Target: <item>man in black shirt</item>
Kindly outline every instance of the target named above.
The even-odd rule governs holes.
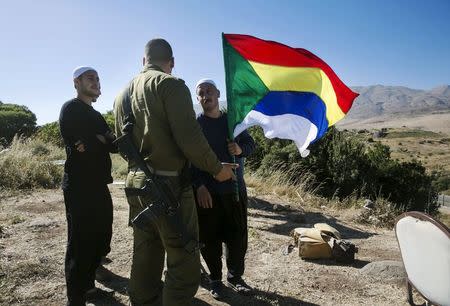
[[[229,140],[227,118],[227,114],[220,111],[218,100],[220,93],[213,81],[209,79],[202,79],[197,83],[196,90],[197,99],[203,108],[203,113],[197,119],[209,144],[220,160],[224,162],[232,163],[235,156],[235,162],[239,164],[236,175],[237,183],[231,180],[223,182],[218,182],[210,174],[193,167],[193,183],[198,207],[199,231],[200,241],[206,245],[201,249],[201,253],[210,271],[211,286],[211,295],[217,299],[221,299],[222,279],[222,241],[226,247],[226,261],[228,270],[227,279],[228,286],[240,293],[248,293],[251,289],[241,278],[244,272],[244,264],[247,247],[247,194],[243,174],[244,158],[251,154],[255,146],[253,138],[245,130],[232,141]],[[236,193],[239,193],[239,201],[236,201]]]
[[[95,271],[99,267],[101,258],[109,252],[112,233],[112,224],[113,216],[112,201],[107,184],[112,182],[110,152],[114,152],[115,148],[112,144],[114,137],[103,117],[98,111],[94,110],[91,104],[96,101],[100,94],[100,84],[98,74],[93,68],[83,66],[75,69],[73,73],[74,86],[77,91],[77,97],[66,102],[61,109],[59,121],[61,134],[64,140],[67,157],[64,168],[64,174],[62,186],[65,201],[68,230],[68,239],[65,262],[65,270],[68,301],[67,305],[74,306],[85,305],[87,295],[95,292]]]

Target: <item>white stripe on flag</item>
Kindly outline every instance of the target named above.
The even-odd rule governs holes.
[[[316,138],[318,131],[317,127],[312,122],[305,118],[294,114],[286,114],[274,116],[269,116],[259,112],[252,110],[247,115],[242,122],[235,127],[234,136],[235,137],[248,128],[255,125],[261,126],[263,128],[264,134],[267,138],[272,138],[289,139],[294,141],[302,157],[306,157],[310,151],[306,149],[312,141]]]

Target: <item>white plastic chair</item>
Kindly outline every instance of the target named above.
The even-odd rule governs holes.
[[[424,213],[418,212],[408,212],[401,215],[396,222],[395,231],[402,258],[407,275],[407,287],[408,301],[410,305],[415,305],[412,296],[412,286],[425,298],[427,306],[431,303],[435,305],[450,306],[450,232],[448,227]]]

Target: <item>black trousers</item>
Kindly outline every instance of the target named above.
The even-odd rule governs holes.
[[[67,291],[68,305],[72,306],[85,305],[85,295],[86,291],[95,286],[95,272],[100,263],[101,257],[109,253],[112,234],[113,209],[111,196],[107,185],[99,186],[70,186],[64,190],[64,197],[68,230],[68,238],[65,262],[65,272]]]
[[[209,269],[211,280],[222,280],[222,242],[225,243],[226,257],[226,262],[228,270],[234,277],[239,277],[243,275],[245,267],[245,256],[247,249],[248,241],[247,218],[247,206],[248,200],[245,192],[241,192],[239,198],[239,202],[234,201],[235,196],[231,194],[217,195],[211,194],[213,203],[213,208],[202,208],[198,206],[199,231],[200,242],[205,245],[201,250],[201,254]]]

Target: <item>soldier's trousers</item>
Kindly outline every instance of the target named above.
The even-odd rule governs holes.
[[[183,241],[179,236],[179,232],[163,217],[146,232],[133,226],[134,245],[133,250],[133,259],[129,287],[129,294],[132,305],[147,306],[147,305],[182,306],[190,305],[197,290],[200,282],[200,262],[198,249],[191,253],[185,250]],[[188,188],[181,192],[179,213],[180,223],[184,228],[184,233],[198,242],[198,220],[192,188]],[[150,196],[141,197],[133,196],[127,198],[130,206],[130,218],[134,218],[138,213],[152,201]],[[128,173],[126,187],[142,188],[144,184],[145,176],[141,171]],[[164,284],[161,279],[163,270],[165,254],[167,254],[167,269]],[[179,186],[178,177],[171,177],[173,186]]]
[[[222,280],[222,242],[225,242],[226,252],[226,261],[228,272],[235,277],[243,276],[245,265],[244,265],[248,242],[247,219],[247,194],[244,192],[240,192],[239,201],[236,201],[234,194],[225,194],[223,195],[211,194],[213,206],[212,208],[204,208],[198,207],[198,211],[200,231],[200,242],[204,244],[201,253],[210,271],[210,276],[211,280]]]
[[[110,250],[110,245],[112,233],[113,207],[109,190],[106,185],[96,186],[97,187],[89,186],[77,187],[71,186],[64,190],[64,198],[66,210],[67,226],[68,230],[67,247],[65,261],[65,273],[67,289],[68,305],[73,306],[84,305],[85,301],[84,293],[95,285],[95,271],[100,263],[101,257],[106,255]]]

